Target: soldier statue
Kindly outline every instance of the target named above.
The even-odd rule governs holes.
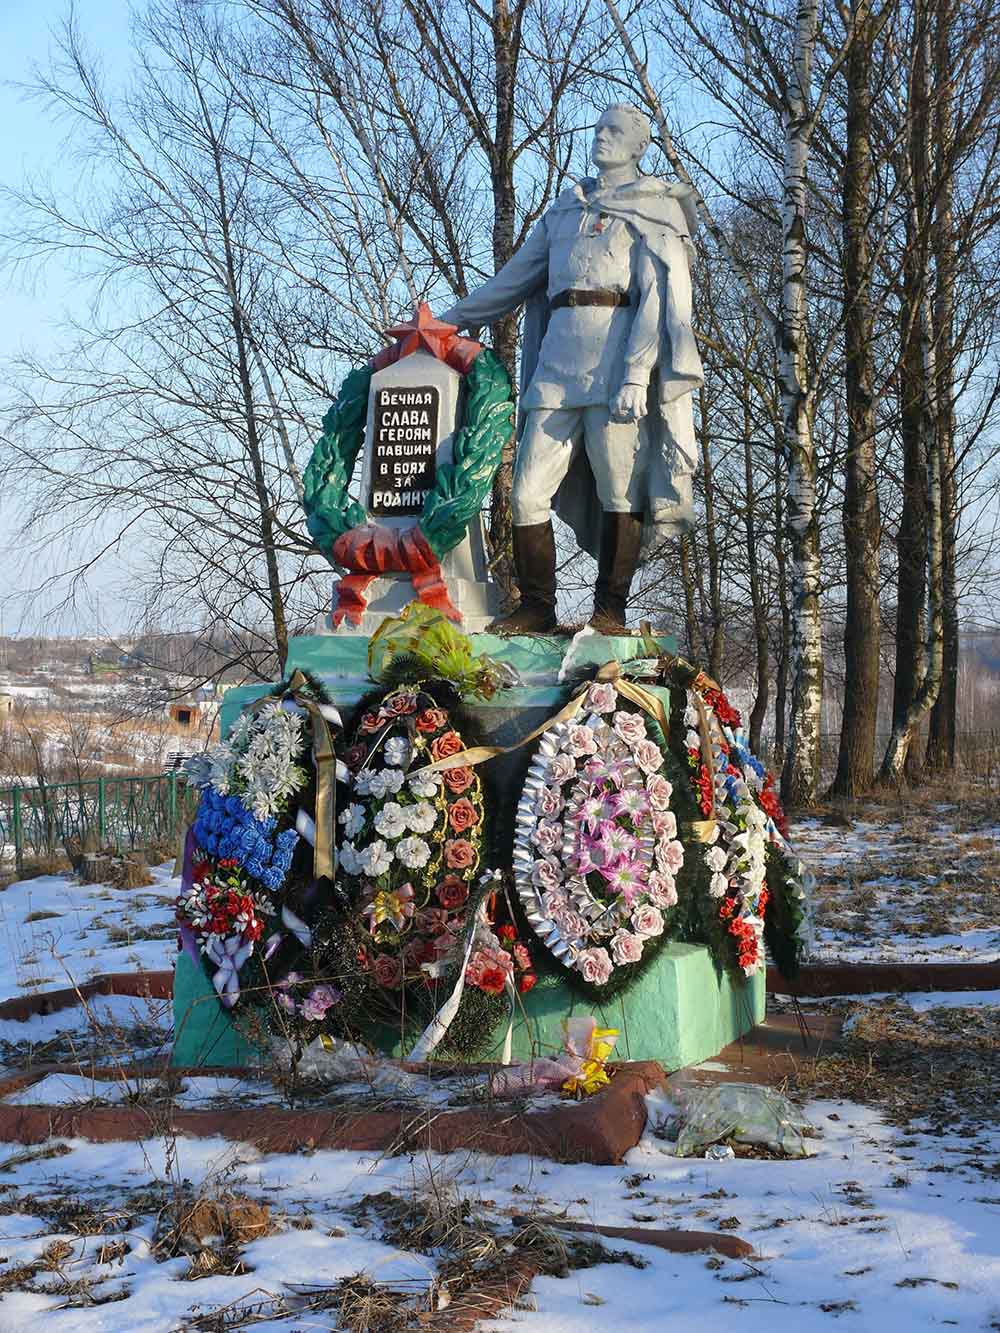
[[[608,108],[597,122],[591,155],[598,172],[560,195],[519,249],[494,277],[440,318],[462,329],[481,327],[525,305],[518,440],[512,494],[514,560],[521,598],[519,607],[494,626],[505,632],[543,632],[556,628],[555,546],[550,509],[571,525],[581,546],[599,561],[592,625],[602,633],[622,633],[631,582],[641,557],[670,535],[679,535],[691,522],[695,453],[691,392],[702,382],[702,368],[691,326],[690,262],[696,218],[692,189],[639,174],[639,163],[650,143],[650,124],[636,108],[619,103]]]

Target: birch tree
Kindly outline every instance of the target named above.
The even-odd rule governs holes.
[[[780,126],[780,209],[782,240],[782,288],[777,312],[772,314],[744,272],[748,300],[763,314],[776,347],[782,418],[782,451],[788,476],[784,505],[790,551],[792,690],[790,725],[782,776],[782,797],[791,805],[809,804],[820,784],[823,669],[819,527],[816,500],[817,466],[812,430],[816,375],[826,359],[823,350],[810,364],[807,315],[807,223],[809,208],[808,164],[812,138],[828,92],[850,50],[853,33],[851,24],[830,57],[815,88],[813,76],[820,15],[819,0],[798,0],[794,13],[768,12],[741,0],[669,0],[655,26],[658,34],[676,50],[706,91],[731,112],[738,127],[758,147],[761,143],[760,113],[763,108]],[[665,147],[672,142],[664,110],[633,44],[627,39],[626,50],[647,103],[654,109]],[[612,0],[605,0],[626,40],[628,35]],[[773,144],[764,144],[765,155],[772,156]],[[718,236],[709,219],[710,235]]]

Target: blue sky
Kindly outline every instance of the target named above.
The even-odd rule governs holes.
[[[38,102],[26,100],[15,84],[30,81],[33,65],[47,63],[53,42],[52,35],[69,11],[69,0],[0,0],[0,154],[0,181],[6,186],[18,186],[26,171],[47,170],[58,173],[62,165],[62,148],[67,126],[56,121]],[[44,349],[56,336],[54,328],[64,310],[77,299],[75,289],[56,265],[47,265],[44,274],[31,278],[0,276],[0,359],[27,343]],[[92,50],[100,53],[109,73],[123,72],[127,66],[128,6],[125,0],[80,0],[76,7],[78,20]]]
[[[0,0],[0,181],[5,187],[18,186],[27,172],[51,172],[58,181],[59,173],[73,170],[63,148],[68,126],[57,121],[40,103],[26,99],[16,85],[31,81],[33,65],[47,65],[53,46],[53,35],[71,8],[67,0]],[[13,275],[0,271],[0,364],[23,348],[33,348],[44,354],[60,342],[59,323],[85,296],[67,271],[52,261],[40,273]],[[75,12],[90,49],[99,54],[109,76],[118,78],[127,71],[129,6],[125,0],[78,0]],[[40,605],[26,611],[20,606],[0,598],[0,624],[7,633],[96,631],[119,628],[105,621],[99,587],[97,605],[81,615],[87,625],[69,617],[48,618],[48,607]],[[7,561],[6,590],[16,596],[21,587],[15,559]],[[0,548],[12,528],[12,515],[0,496]]]

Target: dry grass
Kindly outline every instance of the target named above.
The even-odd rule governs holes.
[[[835,1053],[800,1065],[792,1084],[802,1096],[848,1099],[880,1107],[889,1122],[906,1129],[916,1120],[928,1120],[932,1132],[974,1132],[983,1125],[995,1124],[1000,1095],[1000,1011],[994,1008],[972,1007],[932,1009],[918,1014],[897,999],[857,1008],[849,1031]]]

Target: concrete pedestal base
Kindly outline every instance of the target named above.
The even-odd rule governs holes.
[[[621,1030],[616,1055],[618,1059],[655,1060],[672,1070],[710,1058],[764,1018],[764,972],[745,986],[717,975],[707,947],[673,943],[666,945],[625,996],[597,1007],[576,997],[560,979],[546,978],[524,997],[515,1019],[513,1057],[521,1061],[562,1048],[562,1019],[572,1014],[594,1013],[602,1025]],[[582,665],[631,660],[642,652],[639,638],[588,634],[573,640],[556,636],[499,637],[481,633],[474,638],[475,649],[516,667],[524,684],[468,707],[490,743],[513,746],[546,720],[564,701],[565,687],[560,683]],[[176,1031],[174,1062],[181,1065],[250,1065],[261,1056],[234,1028],[200,969],[183,953],[177,960],[174,994]],[[374,685],[367,675],[367,636],[339,635],[300,636],[291,640],[287,670],[308,669],[324,682],[348,723],[350,711]],[[515,804],[532,754],[530,745],[484,764],[483,777],[492,784],[499,846],[511,845]],[[229,690],[223,704],[222,729],[225,734],[242,707],[269,687],[259,686]],[[398,1032],[385,1031],[382,1047],[402,1056]],[[673,639],[659,638],[663,651],[676,651]],[[669,693],[656,689],[665,706],[669,710]]]
[[[743,986],[726,977],[718,978],[707,947],[670,943],[662,951],[626,994],[598,1007],[574,995],[563,981],[547,976],[525,997],[515,1016],[512,1057],[519,1062],[560,1050],[564,1017],[593,1013],[601,1025],[621,1031],[615,1051],[617,1059],[656,1060],[669,1072],[710,1058],[762,1021],[765,1013],[764,972]],[[177,959],[174,986],[175,1040],[172,1059],[174,1065],[251,1066],[261,1064],[262,1054],[234,1026],[223,1010],[202,971],[182,952]],[[381,1044],[389,1055],[405,1056],[397,1035],[386,1028]],[[496,1032],[495,1048],[481,1053],[481,1058],[497,1060],[504,1035],[502,1028]]]

